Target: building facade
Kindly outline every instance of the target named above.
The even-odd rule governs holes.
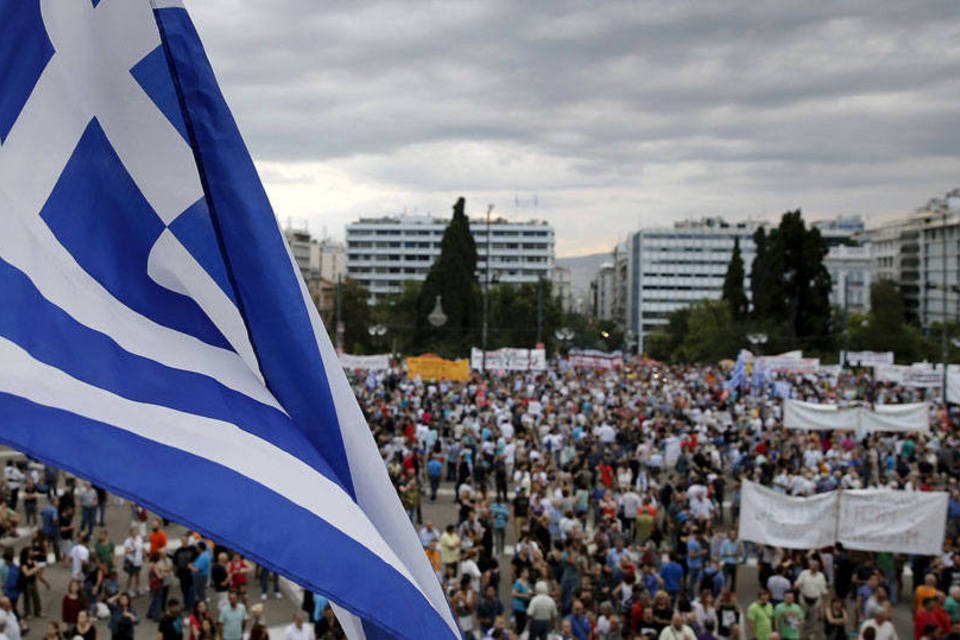
[[[613,261],[602,264],[591,283],[591,293],[593,301],[593,317],[601,321],[623,320],[614,316],[615,300],[616,292]]]
[[[905,304],[906,313],[926,330],[931,329],[934,324],[960,322],[960,189],[955,189],[942,197],[932,199],[908,216],[882,224],[865,233],[870,242],[874,280],[887,279],[897,283]]]
[[[400,293],[405,281],[423,281],[441,251],[441,241],[449,220],[425,216],[398,216],[375,218],[363,218],[346,226],[346,274],[368,288],[372,303],[388,295]],[[540,279],[550,279],[554,271],[554,252],[555,240],[553,227],[542,221],[512,222],[497,218],[489,226],[490,270],[491,280],[501,283],[535,283]],[[471,231],[476,243],[478,255],[478,275],[482,283],[486,275],[488,237],[485,219],[471,219]]]
[[[551,275],[552,295],[560,301],[561,309],[565,312],[569,312],[573,310],[574,306],[571,272],[569,268],[561,266],[555,266]]]
[[[870,309],[869,294],[874,272],[874,262],[870,243],[859,245],[837,245],[829,248],[824,264],[830,274],[832,285],[830,296],[831,305],[843,308],[848,312],[866,313]]]
[[[690,220],[676,223],[673,227],[646,229],[630,234],[627,244],[627,257],[626,326],[639,352],[643,352],[645,338],[649,333],[666,324],[671,313],[705,299],[720,299],[723,283],[735,242],[738,237],[745,268],[744,288],[749,293],[749,270],[756,252],[752,236],[758,225],[751,221],[729,224],[721,218],[713,217],[695,221]]]
[[[331,326],[334,318],[337,282],[345,276],[345,260],[343,244],[328,240],[317,240],[305,229],[285,228],[283,233],[307,287],[310,296],[318,310],[326,326]]]

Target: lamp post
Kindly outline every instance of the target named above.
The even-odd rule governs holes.
[[[442,296],[438,295],[436,298],[435,306],[427,318],[429,323],[436,328],[443,326],[447,321],[447,316],[442,307]]]
[[[760,332],[746,334],[747,339],[754,348],[759,347],[763,348],[761,347],[768,342],[768,337],[766,333]]]
[[[561,343],[561,347],[565,344],[569,344],[573,340],[575,336],[575,332],[571,329],[567,327],[562,327],[555,330],[554,335],[557,340]]]
[[[491,255],[491,225],[490,218],[494,205],[488,204],[486,216],[486,252],[483,300],[482,334],[481,338],[482,360],[482,370],[485,375],[486,372],[486,358],[488,346],[488,324],[489,294],[492,256]]]
[[[376,324],[368,327],[368,333],[375,342],[379,338],[381,338],[387,334],[388,330],[386,326],[382,324]]]

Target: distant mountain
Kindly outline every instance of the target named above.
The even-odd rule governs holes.
[[[571,274],[571,286],[574,299],[580,296],[585,296],[589,294],[591,280],[595,277],[596,273],[604,262],[612,262],[611,252],[603,252],[594,254],[556,259],[556,265],[568,268]]]

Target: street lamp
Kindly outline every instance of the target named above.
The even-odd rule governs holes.
[[[482,371],[486,373],[486,358],[488,346],[488,321],[489,301],[491,277],[491,264],[492,260],[491,251],[491,222],[490,218],[494,205],[488,204],[486,216],[486,249],[485,272],[485,283],[483,295],[482,326],[481,346],[482,354]]]
[[[561,346],[569,343],[573,340],[575,336],[575,332],[571,329],[567,327],[562,327],[555,330],[554,335],[557,340],[561,343]]]
[[[438,328],[444,325],[448,319],[442,307],[442,296],[438,295],[436,298],[435,306],[427,318],[429,322],[433,327]]]
[[[762,332],[755,333],[749,333],[746,337],[747,339],[753,347],[761,346],[767,343],[768,339],[768,335]]]

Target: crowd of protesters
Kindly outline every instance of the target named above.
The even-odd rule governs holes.
[[[955,421],[927,390],[874,383],[869,374],[823,373],[781,376],[753,389],[728,389],[720,369],[630,363],[618,371],[574,370],[556,366],[545,372],[506,374],[462,383],[413,381],[396,371],[356,375],[355,388],[401,499],[442,582],[465,634],[470,638],[665,639],[895,638],[894,606],[912,607],[916,638],[960,638],[960,496],[957,485],[960,444],[953,427]],[[935,489],[951,491],[946,543],[939,557],[914,557],[831,548],[789,551],[740,542],[736,531],[741,484],[746,478],[795,497],[843,488],[882,487],[922,491]],[[785,431],[781,426],[782,395],[840,405],[929,401],[931,430],[925,434],[875,434],[858,439],[854,433]],[[423,520],[423,503],[447,500],[456,504],[456,520],[436,523]],[[752,576],[750,588],[737,584],[747,572]]]
[[[960,638],[960,495],[957,484],[960,450],[953,417],[925,390],[875,383],[867,373],[786,375],[753,389],[729,389],[721,369],[706,367],[671,367],[635,362],[611,371],[566,369],[556,363],[546,372],[504,374],[462,383],[412,381],[399,370],[353,375],[354,387],[396,488],[466,637],[583,640],[666,640],[905,638],[902,619],[912,620],[914,639]],[[279,577],[193,534],[168,542],[166,523],[131,505],[129,535],[115,541],[103,524],[109,496],[103,490],[39,464],[8,462],[0,484],[0,535],[30,532],[27,540],[5,547],[0,565],[0,640],[20,640],[32,620],[42,619],[40,589],[50,589],[43,572],[50,561],[64,563],[72,573],[58,620],[44,631],[49,638],[97,640],[97,624],[115,640],[130,640],[145,618],[156,623],[163,640],[266,640],[263,600],[280,597]],[[739,541],[737,529],[741,484],[746,478],[795,497],[843,488],[881,486],[912,491],[945,490],[951,493],[944,553],[927,558],[841,549],[780,549]],[[930,401],[929,433],[856,435],[851,433],[786,431],[781,426],[782,394],[796,398],[837,404]],[[301,612],[284,633],[289,640],[344,637],[325,598],[306,593]],[[446,504],[449,521],[435,523],[423,517],[425,503]]]

